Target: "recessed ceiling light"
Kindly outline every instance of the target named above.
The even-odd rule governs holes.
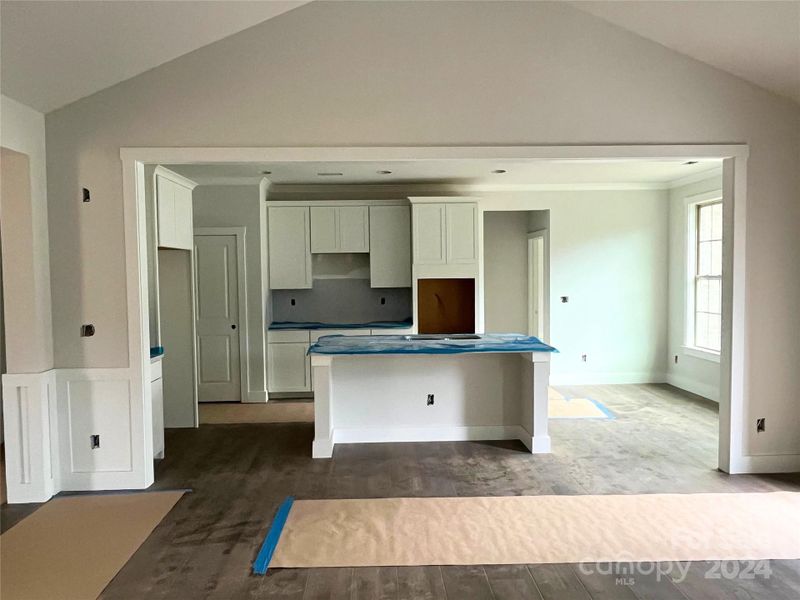
[[[376,173],[383,175],[387,175],[392,173],[392,171],[386,170],[380,170]]]
[[[493,170],[492,173],[499,174],[503,174],[507,172],[506,170],[502,169],[495,169],[497,170]]]
[[[261,172],[263,173],[261,174],[266,175],[271,175],[272,173],[272,171],[266,170]]]
[[[317,175],[322,177],[331,176],[341,176],[344,174],[341,172],[321,172],[317,173]]]
[[[693,165],[698,164],[698,161],[694,160],[690,160],[683,163],[685,165]]]

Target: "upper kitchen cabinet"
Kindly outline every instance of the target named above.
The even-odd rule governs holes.
[[[155,171],[155,183],[158,229],[158,247],[191,250],[193,246],[193,226],[192,191],[196,184],[162,167],[158,167]]]
[[[370,240],[369,207],[363,206],[315,206],[311,208],[311,253],[365,253],[370,251]]]
[[[411,286],[411,215],[409,206],[371,206],[369,210],[370,264],[370,285],[374,288],[398,288]]]
[[[418,203],[413,205],[413,227],[414,263],[420,265],[469,265],[478,263],[478,215],[477,202],[444,202],[442,203]]]
[[[269,284],[271,289],[307,289],[312,287],[311,252],[311,228],[309,206],[299,207],[270,207],[268,211]]]

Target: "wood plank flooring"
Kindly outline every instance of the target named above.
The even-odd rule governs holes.
[[[666,385],[559,387],[572,395],[597,398],[618,416],[616,420],[551,420],[552,455],[529,455],[518,442],[481,442],[339,445],[332,460],[310,459],[313,424],[205,425],[196,430],[169,430],[166,441],[166,458],[157,465],[155,488],[193,488],[164,520],[102,594],[104,600],[151,598],[334,599],[558,599],[672,599],[689,600],[733,598],[795,599],[800,597],[800,561],[770,561],[771,577],[710,579],[706,576],[714,564],[687,562],[685,579],[675,572],[665,576],[590,572],[593,565],[528,565],[276,570],[263,577],[251,576],[250,567],[278,505],[288,495],[305,498],[700,492],[800,491],[800,475],[764,476],[729,476],[716,471],[717,417],[715,406]],[[7,528],[36,507],[2,507],[3,528]]]

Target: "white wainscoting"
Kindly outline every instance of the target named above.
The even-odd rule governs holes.
[[[152,440],[152,422],[148,429],[144,415],[142,398],[136,398],[129,368],[114,369],[56,369],[59,442],[58,446],[61,459],[61,490],[88,491],[123,489],[141,489],[152,483],[152,476],[147,480],[145,464],[152,458],[152,442],[146,460],[144,456],[146,451],[133,442],[140,439],[140,433],[147,429],[149,434],[145,439]],[[99,446],[93,448],[91,437],[99,434]],[[143,391],[147,387],[135,386]]]
[[[8,503],[45,502],[59,490],[59,454],[52,442],[58,437],[56,410],[56,389],[54,372],[50,370],[42,373],[32,374],[7,374],[2,376],[6,478]]]

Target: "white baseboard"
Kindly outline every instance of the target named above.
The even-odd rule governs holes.
[[[668,373],[666,376],[666,383],[678,388],[717,402],[719,402],[719,387],[695,380],[679,375]]]
[[[521,426],[464,426],[377,428],[334,428],[333,433],[333,443],[370,443],[393,442],[465,441],[522,439],[529,435]]]
[[[664,373],[656,372],[634,372],[612,373],[550,373],[550,385],[597,385],[630,384],[664,383],[666,380]]]
[[[245,402],[250,403],[266,403],[268,400],[268,394],[266,390],[262,390],[258,391],[248,391]]]
[[[793,473],[800,472],[800,454],[783,454],[779,455],[749,455],[743,456],[735,461],[731,461],[729,474],[759,474],[782,473]]]

